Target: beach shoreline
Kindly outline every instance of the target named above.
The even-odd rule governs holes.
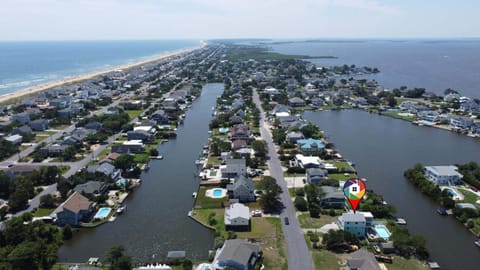
[[[171,57],[176,56],[197,50],[203,48],[207,44],[201,41],[201,44],[197,46],[182,49],[153,56],[146,59],[141,60],[129,63],[119,65],[105,69],[104,69],[70,77],[66,77],[62,79],[49,82],[30,87],[23,89],[10,93],[0,95],[0,103],[4,104],[16,99],[45,91],[56,87],[60,87],[65,85],[77,83],[94,78],[98,76],[119,70],[124,70],[139,66],[164,60]]]

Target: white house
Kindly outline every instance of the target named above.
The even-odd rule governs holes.
[[[230,240],[226,240],[222,248],[217,250],[215,257],[212,263],[212,270],[222,270],[228,267],[240,270],[247,270],[254,269],[255,265],[260,257],[259,253],[260,251],[258,244],[251,243],[245,240],[241,239],[234,239]]]
[[[364,238],[366,234],[366,220],[365,216],[361,213],[357,212],[358,213],[348,212],[347,213],[343,213],[339,218],[338,216],[338,222],[339,228],[345,231],[347,231],[360,238]]]
[[[249,208],[246,206],[240,203],[234,203],[227,207],[225,209],[224,222],[227,229],[241,228],[248,227],[250,222]]]
[[[305,156],[301,154],[296,154],[295,157],[294,161],[296,165],[297,166],[301,168],[306,168],[304,169],[311,168],[320,168],[322,164],[322,160],[317,156]]]
[[[458,172],[458,167],[452,165],[448,166],[424,166],[424,175],[429,179],[439,186],[446,185],[454,185],[458,184],[463,177],[463,175]]]

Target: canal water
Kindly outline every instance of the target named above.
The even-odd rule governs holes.
[[[123,245],[128,255],[132,256],[135,261],[144,262],[165,258],[168,251],[175,250],[185,250],[188,257],[194,260],[206,259],[208,255],[208,250],[212,248],[214,236],[212,231],[197,223],[186,215],[192,207],[194,200],[192,196],[193,192],[197,191],[199,180],[195,175],[197,171],[195,161],[198,157],[204,144],[208,142],[208,126],[212,116],[211,107],[216,104],[216,99],[223,91],[223,84],[207,84],[203,89],[201,96],[194,102],[192,107],[187,110],[184,124],[177,129],[177,138],[161,145],[158,149],[164,160],[151,160],[149,171],[142,174],[142,184],[127,200],[127,210],[112,223],[107,223],[93,229],[85,229],[75,235],[73,239],[64,243],[59,252],[59,262],[86,262],[89,257],[103,257],[112,245]]]
[[[304,118],[317,125],[327,133],[329,141],[333,142],[341,154],[347,159],[355,162],[360,177],[368,178],[367,187],[383,195],[385,200],[395,206],[397,210],[397,215],[406,218],[410,232],[416,234],[421,234],[427,238],[427,246],[433,259],[439,262],[442,269],[454,270],[459,269],[479,269],[480,261],[480,249],[473,244],[475,237],[462,225],[452,217],[439,216],[436,212],[438,206],[423,195],[404,179],[403,172],[419,162],[425,165],[445,165],[463,163],[471,161],[480,162],[480,142],[472,138],[433,128],[415,126],[408,122],[357,110],[305,112]]]

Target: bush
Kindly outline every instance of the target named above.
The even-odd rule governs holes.
[[[305,196],[305,192],[303,188],[297,188],[295,191],[295,195],[298,196],[303,197]]]
[[[296,198],[295,196],[294,204],[297,210],[300,211],[307,211],[307,201],[303,198],[305,197],[298,196]]]
[[[67,224],[63,229],[62,232],[62,236],[63,240],[67,240],[71,239],[73,235],[72,230],[70,226],[70,225]]]
[[[328,213],[329,215],[333,217],[334,216],[336,216],[336,213],[334,209],[330,209]]]

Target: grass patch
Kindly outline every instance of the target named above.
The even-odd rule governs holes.
[[[137,163],[144,163],[144,164],[149,162],[150,158],[149,154],[147,153],[138,153],[134,154],[134,161]]]
[[[476,206],[476,201],[478,200],[478,196],[471,192],[467,190],[460,189],[456,189],[464,195],[464,200],[461,202],[470,203]]]
[[[316,270],[327,270],[340,269],[339,260],[341,260],[341,258],[336,254],[326,250],[316,250],[312,252],[312,257],[315,269]],[[307,243],[308,246],[311,246],[310,243]]]
[[[38,208],[33,214],[34,217],[39,217],[48,216],[56,209],[54,208]]]
[[[409,121],[411,122],[416,120],[416,117],[414,116],[407,116],[399,115],[399,113],[397,112],[382,112],[382,116],[383,115],[395,118],[404,120]]]
[[[348,162],[344,161],[327,161],[326,163],[332,164],[333,165],[337,167],[339,171],[344,171],[349,170],[354,171],[354,169]]]
[[[346,174],[340,173],[342,174],[329,174],[328,177],[330,179],[332,179],[340,181],[345,181],[350,179],[358,177],[356,176],[358,175],[351,173],[353,174]]]
[[[308,214],[301,214],[298,216],[298,220],[300,224],[301,228],[320,228],[325,225],[336,221],[338,219],[335,217],[325,215],[321,215],[320,218],[314,218],[310,217],[310,214],[306,213]]]
[[[201,186],[197,193],[197,197],[195,203],[195,207],[198,208],[206,209],[213,208],[219,208],[223,209],[227,204],[227,200],[225,196],[225,198],[212,198],[208,197],[205,195],[207,188]],[[215,187],[209,185],[208,189],[213,188]],[[222,219],[223,221],[223,217],[222,215]]]
[[[125,110],[125,111],[128,115],[129,116],[129,120],[132,120],[138,117],[143,111],[144,110]]]
[[[396,256],[394,256],[393,263],[391,264],[385,264],[388,268],[390,270],[401,270],[405,269],[414,270],[424,270],[429,269],[427,266],[420,261],[416,259],[410,258],[412,259],[407,259],[402,257]]]
[[[219,165],[221,164],[221,160],[218,157],[214,156],[209,156],[208,159],[207,164],[212,165]]]

